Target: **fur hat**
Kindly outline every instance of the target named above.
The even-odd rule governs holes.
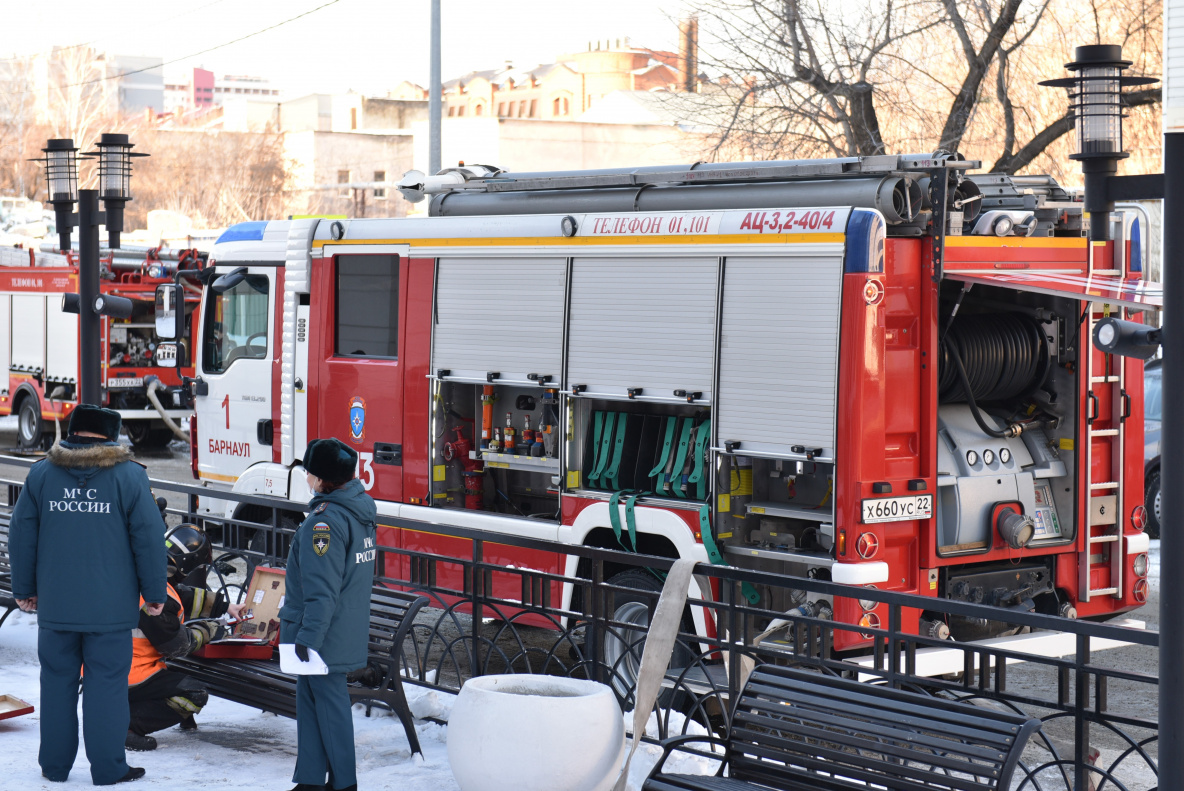
[[[68,434],[92,433],[102,435],[110,441],[118,441],[121,425],[121,417],[116,411],[87,404],[80,404],[71,412],[68,428]]]
[[[304,454],[302,465],[306,471],[330,484],[341,484],[354,479],[358,455],[354,450],[335,438],[315,439],[309,442]]]

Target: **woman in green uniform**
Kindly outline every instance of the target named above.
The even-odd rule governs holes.
[[[293,791],[353,790],[357,788],[352,717],[346,678],[348,672],[367,666],[369,607],[375,567],[375,504],[355,477],[358,454],[339,440],[331,438],[310,441],[302,461],[313,494],[309,515],[294,535],[287,563],[285,603],[280,612],[281,642],[294,643],[296,656],[307,662],[313,651],[329,666],[327,675],[298,675],[297,690],[298,757],[293,779],[297,784]]]

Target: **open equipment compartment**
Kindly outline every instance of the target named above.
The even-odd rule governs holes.
[[[1032,519],[1031,539],[1023,543],[1032,548],[1070,543],[1075,539],[1079,347],[1090,339],[1077,330],[1082,306],[1074,300],[987,286],[965,289],[962,283],[945,281],[941,294],[942,338],[939,353],[937,552],[944,557],[988,552],[1002,537],[996,535],[996,504],[1012,501],[1023,506],[1015,511]],[[968,397],[959,369],[964,371],[973,397]],[[1015,425],[1023,432],[1013,436]]]
[[[445,507],[462,508],[551,520],[559,519],[559,411],[557,390],[533,385],[484,385],[446,380],[436,382],[433,440],[434,459],[432,490],[434,504]]]

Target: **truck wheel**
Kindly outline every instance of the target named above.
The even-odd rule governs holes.
[[[18,440],[20,448],[28,450],[45,448],[48,440],[45,423],[41,418],[39,400],[31,395],[23,400],[18,413]]]
[[[1160,471],[1157,469],[1148,474],[1145,485],[1145,506],[1147,513],[1147,520],[1145,531],[1150,538],[1160,539],[1161,490],[1160,481]]]
[[[602,654],[612,687],[622,702],[631,702],[635,691],[646,635],[650,624],[649,605],[654,599],[645,596],[617,592],[614,597],[615,608],[611,620],[628,626],[608,627],[602,638]],[[607,582],[611,585],[656,593],[661,593],[663,582],[646,569],[630,569],[612,576]],[[670,672],[677,673],[677,669],[690,666],[695,658],[691,650],[681,642],[676,642],[670,662]],[[694,633],[694,624],[688,613],[684,615],[679,631]],[[676,690],[665,690],[660,698],[663,705],[670,705],[672,696],[682,697]]]
[[[254,555],[249,556],[247,563],[246,578],[245,585],[249,585],[250,580],[255,568],[260,565],[271,566],[278,562],[286,561],[291,543],[291,537],[302,523],[288,514],[280,514],[279,525],[280,531],[276,533],[274,550],[274,554],[268,554],[267,530],[256,530],[252,535],[247,548],[253,553],[258,553],[263,556],[261,560],[256,560]]]
[[[157,428],[158,421],[133,420],[124,424],[129,439],[134,447],[138,449],[158,449],[166,447],[175,435],[168,428]]]

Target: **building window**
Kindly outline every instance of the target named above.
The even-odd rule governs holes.
[[[348,185],[350,182],[350,170],[337,170],[337,183],[340,185]],[[339,196],[348,198],[349,192],[348,186],[339,191]]]
[[[357,108],[350,108],[350,126],[351,130],[355,130],[358,128],[357,121]]]
[[[382,187],[376,187],[374,190],[373,195],[376,200],[386,200],[386,189]],[[385,171],[374,171],[374,182],[386,182],[386,176]]]
[[[497,113],[498,117],[505,117],[506,113],[506,106],[504,102],[498,104]]]
[[[462,105],[458,107],[457,112],[458,117],[463,117],[465,114],[466,106]]]
[[[399,255],[341,255],[336,258],[335,354],[339,356],[360,357],[397,358],[398,297],[399,281]]]
[[[521,118],[526,117],[527,111],[527,102],[524,100],[519,102],[518,109],[518,117]]]
[[[530,102],[529,113],[529,117],[533,118],[537,118],[537,99],[531,99]]]
[[[483,116],[484,112],[484,105],[479,104],[474,107],[474,115],[479,116]]]
[[[456,107],[451,105],[448,109],[448,115],[453,118],[456,114]]]

